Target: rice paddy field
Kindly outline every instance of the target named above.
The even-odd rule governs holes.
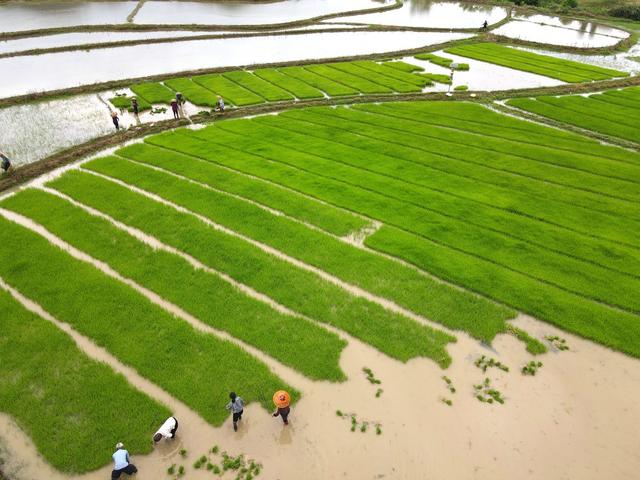
[[[74,70],[53,70],[50,86],[45,76],[0,88],[0,150],[13,164],[0,178],[0,479],[97,480],[112,477],[114,445],[123,441],[140,479],[387,479],[636,478],[640,465],[636,432],[640,416],[640,206],[640,82],[629,60],[638,32],[609,26],[607,18],[583,21],[470,3],[285,0],[271,4],[199,2],[8,2],[0,5],[0,67],[15,61],[59,66],[75,57],[76,85],[53,77],[72,78]],[[296,56],[305,44],[320,52],[324,38],[360,38],[357,49],[332,43],[324,56]],[[289,424],[274,416],[276,393],[283,389],[291,396]],[[170,415],[178,419],[177,437],[153,443],[152,436]],[[227,406],[230,391],[242,396],[245,411],[235,430]],[[124,64],[96,84],[93,67],[117,56]],[[224,61],[196,48],[210,42],[238,46],[224,52]],[[573,36],[589,27],[588,57]],[[147,48],[149,53],[127,69],[127,56]],[[394,36],[396,48],[364,40]],[[508,33],[521,23],[528,26],[522,38]],[[167,45],[162,62],[150,53]],[[169,106],[182,95],[176,119]],[[219,96],[226,110],[215,111]]]

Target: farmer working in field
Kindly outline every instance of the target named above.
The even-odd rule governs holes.
[[[274,404],[276,405],[277,409],[273,414],[274,418],[275,417],[281,416],[284,424],[287,425],[289,424],[288,419],[290,412],[290,394],[282,390],[275,393],[273,397]]]
[[[129,462],[129,455],[128,451],[124,449],[123,443],[119,442],[116,446],[116,452],[112,456],[114,463],[114,469],[111,476],[112,480],[118,480],[122,474],[122,473],[126,473],[128,475],[132,475],[136,473],[137,469],[134,465]]]
[[[156,444],[164,438],[169,439],[174,439],[178,428],[178,420],[174,417],[169,417],[163,424],[153,436],[153,440]]]
[[[233,414],[233,425],[234,431],[238,431],[237,422],[241,420],[242,418],[244,403],[243,399],[234,392],[230,392],[229,396],[231,400],[226,406],[226,409],[231,411]]]
[[[179,119],[179,105],[177,101],[176,100],[172,100],[171,102],[171,106],[174,118],[175,119]]]
[[[112,121],[117,131],[118,130],[120,129],[119,122],[119,118],[117,112],[113,111],[112,110],[111,115]]]
[[[215,111],[222,112],[224,112],[225,108],[225,104],[224,101],[221,96],[218,96],[217,99],[217,103],[215,109]]]
[[[12,169],[12,165],[10,160],[6,154],[1,151],[0,152],[0,158],[1,162],[0,163],[0,168],[4,171],[2,172],[7,173]]]

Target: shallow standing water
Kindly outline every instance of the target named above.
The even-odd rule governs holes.
[[[416,0],[405,0],[402,8],[384,12],[344,17],[339,20],[345,22],[398,26],[440,28],[480,28],[485,19],[491,25],[507,17],[508,13],[506,8],[470,4],[466,3]]]
[[[12,72],[11,75],[0,76],[0,98],[22,95],[30,92],[47,91],[128,78],[134,78],[199,69],[323,58],[331,58],[393,51],[416,48],[468,37],[470,35],[454,33],[411,32],[343,32],[339,33],[312,33],[308,34],[184,41],[172,43],[141,45],[82,51],[62,52],[39,55],[14,57],[0,59],[0,71]],[[19,83],[14,78],[21,78]]]

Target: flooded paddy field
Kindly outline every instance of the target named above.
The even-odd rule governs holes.
[[[146,0],[141,2],[1,2],[0,33],[69,26],[75,31],[0,41],[0,100],[0,147],[16,169],[0,176],[0,442],[0,478],[10,480],[96,480],[110,478],[115,442],[123,442],[140,479],[316,480],[328,478],[410,480],[425,478],[470,480],[634,478],[640,469],[636,431],[640,416],[640,299],[640,208],[640,89],[637,45],[623,53],[580,55],[580,48],[609,47],[629,38],[627,32],[600,23],[534,14],[509,18],[510,9],[469,3],[408,0],[398,9],[344,17],[341,12],[395,6],[391,0],[291,0],[262,3]],[[242,25],[270,26],[326,15],[339,15],[316,23],[274,27],[256,37],[239,33]],[[281,389],[291,393],[290,423],[274,417],[273,393]],[[490,32],[543,44],[529,49],[475,30],[485,21],[505,24]],[[34,101],[9,97],[78,86],[83,93]],[[179,420],[176,437],[153,444],[151,437],[169,415]],[[244,415],[235,429],[227,405],[232,390],[245,399]],[[159,42],[176,37],[221,33],[217,29],[243,37]],[[114,24],[125,30],[82,31],[83,26]],[[86,44],[154,42],[85,50]],[[37,49],[70,47],[70,51],[19,55]],[[170,104],[181,97],[176,121]],[[371,23],[389,27],[363,32]],[[130,111],[134,95],[142,111]],[[225,112],[213,112],[221,97]]]

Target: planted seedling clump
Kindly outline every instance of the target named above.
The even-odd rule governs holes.
[[[569,346],[566,343],[566,339],[562,338],[558,336],[553,336],[547,335],[549,336],[545,336],[545,339],[550,342],[552,346],[561,351],[565,351],[569,350]]]
[[[522,367],[522,371],[523,375],[527,375],[534,376],[536,375],[538,369],[543,366],[542,362],[536,361],[530,361],[529,363]]]
[[[377,422],[366,420],[358,421],[357,416],[355,413],[348,414],[338,410],[336,411],[336,415],[344,419],[350,418],[351,423],[350,432],[356,432],[356,430],[360,430],[361,433],[366,433],[370,424],[376,424],[376,434],[381,434],[381,424]]]
[[[493,404],[495,402],[502,404],[504,404],[504,398],[498,390],[492,388],[490,379],[485,377],[485,380],[482,384],[474,385],[474,388],[476,397],[480,402],[485,403]]]
[[[486,374],[487,369],[491,367],[496,367],[503,371],[508,372],[509,368],[505,365],[498,361],[492,358],[483,355],[474,362],[476,367],[480,368]]]
[[[375,378],[375,376],[371,369],[367,367],[363,367],[363,371],[366,375],[367,380],[372,384],[381,384],[381,382],[379,379]]]

